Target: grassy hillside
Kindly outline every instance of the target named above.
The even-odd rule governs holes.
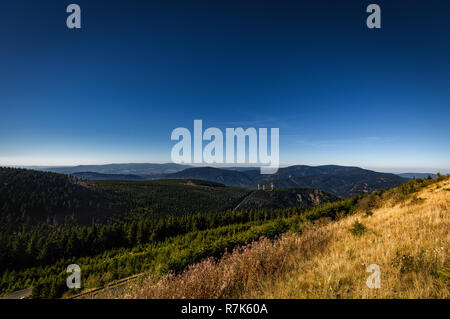
[[[324,246],[306,259],[303,252],[297,251],[289,256],[293,268],[282,275],[275,281],[269,280],[264,288],[257,292],[246,291],[242,296],[268,298],[450,298],[448,270],[450,266],[449,252],[450,246],[450,184],[448,180],[439,184],[430,186],[405,201],[398,202],[388,201],[379,208],[372,211],[373,215],[369,216],[360,214],[338,222],[327,225],[320,231],[328,233],[328,242],[318,243]],[[366,279],[370,274],[365,271],[369,264],[378,264],[381,271],[381,289],[367,289]],[[365,226],[358,236],[358,222]]]
[[[364,196],[354,203],[355,213],[333,221],[321,218],[318,222],[301,227],[302,233],[291,230],[277,240],[261,239],[226,254],[219,260],[209,258],[188,268],[184,273],[177,275],[171,274],[158,279],[151,276],[144,282],[131,285],[118,297],[139,298],[449,298],[450,246],[450,181],[448,177],[435,180],[414,180],[395,189]],[[381,271],[381,288],[369,289],[365,283],[370,273],[366,271],[369,264],[377,264]],[[322,210],[317,216],[327,216]]]

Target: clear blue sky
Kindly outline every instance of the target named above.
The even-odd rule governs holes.
[[[246,0],[184,1],[94,1],[19,1],[4,1],[0,14],[0,165],[62,165],[122,162],[168,162],[174,142],[170,141],[170,131],[180,126],[193,129],[193,119],[202,119],[205,127],[280,127],[280,160],[282,164],[330,164],[353,165],[385,171],[435,171],[450,172],[450,5],[449,1],[307,1],[250,1]],[[369,30],[365,25],[365,7],[372,2],[378,3],[382,10],[382,30]],[[82,30],[67,30],[65,7],[71,3],[78,3],[82,10]]]

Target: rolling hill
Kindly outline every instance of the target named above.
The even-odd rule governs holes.
[[[397,186],[411,178],[410,173],[403,176],[387,173],[382,173],[355,167],[332,165],[315,166],[297,165],[280,168],[276,174],[268,175],[261,175],[259,169],[254,167],[227,167],[223,168],[209,167],[193,167],[171,163],[163,164],[140,163],[130,164],[85,165],[70,167],[41,167],[36,169],[72,175],[83,179],[98,180],[127,180],[132,181],[162,179],[196,179],[222,183],[228,186],[236,186],[256,189],[259,184],[268,187],[273,184],[275,188],[310,188],[319,189],[342,198],[347,198],[356,194],[369,193],[377,190],[391,188]]]
[[[175,173],[166,175],[165,178],[193,178],[219,182],[232,186],[238,186],[256,188],[258,184],[268,187],[273,183],[275,188],[310,188],[319,189],[343,198],[362,193],[369,193],[378,190],[391,188],[404,183],[408,179],[389,173],[381,173],[356,167],[349,167],[333,165],[317,166],[316,167],[301,165],[297,165],[278,169],[280,170],[276,174],[268,175],[261,175],[258,170],[235,171],[209,167],[191,168]]]
[[[39,223],[45,223],[53,225],[64,223],[91,223],[93,219],[104,221],[120,210],[120,203],[112,199],[111,195],[99,188],[95,188],[68,175],[30,170],[9,168],[0,168],[0,218],[2,222],[2,227],[12,227],[19,229],[26,225],[33,225]]]
[[[178,179],[196,179],[212,181],[222,183],[229,186],[239,186],[243,187],[252,185],[253,179],[249,175],[249,171],[237,171],[230,169],[222,169],[210,167],[198,167],[196,168],[189,168],[185,170],[175,173],[166,175],[165,178]]]

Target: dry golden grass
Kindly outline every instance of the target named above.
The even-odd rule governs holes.
[[[448,279],[440,276],[440,271],[449,266],[450,220],[449,215],[450,193],[450,180],[446,179],[438,184],[433,184],[414,194],[406,201],[397,204],[389,202],[374,210],[372,216],[365,216],[362,212],[335,222],[319,226],[313,226],[302,234],[289,234],[274,242],[264,239],[225,255],[218,263],[209,258],[191,267],[181,275],[168,275],[157,281],[151,278],[140,284],[127,290],[125,298],[446,298],[450,298]],[[365,269],[371,264],[379,265],[381,272],[381,288],[367,288],[366,281],[370,274]],[[356,219],[368,228],[361,236],[355,236],[349,231]]]
[[[316,232],[309,232],[302,237],[291,235],[287,235],[276,241],[271,241],[265,238],[226,254],[217,262],[211,258],[206,259],[201,262],[190,267],[181,275],[167,275],[158,281],[151,277],[136,287],[131,288],[126,294],[126,298],[238,298],[243,291],[251,291],[262,288],[261,284],[266,282],[268,276],[276,276],[294,268],[290,254],[296,251],[312,252],[321,250],[332,237],[322,229],[317,229]]]
[[[436,189],[436,183],[424,189],[415,196],[421,200],[411,199],[405,203],[393,206],[389,203],[374,211],[373,216],[365,217],[359,214],[325,226],[329,232],[334,234],[335,240],[322,251],[307,260],[293,256],[291,257],[298,260],[295,269],[274,280],[267,281],[263,290],[245,292],[242,296],[265,298],[446,298],[450,297],[448,284],[439,276],[438,271],[449,265],[449,241],[450,220],[449,211],[450,193],[444,189],[449,186],[449,180],[440,183],[441,188]],[[381,289],[371,289],[366,286],[366,279],[371,274],[366,272],[366,267],[370,264],[380,265],[381,275]],[[369,230],[361,236],[354,236],[348,230],[356,219],[362,222]]]

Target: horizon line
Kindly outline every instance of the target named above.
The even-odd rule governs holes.
[[[87,164],[47,165],[13,165],[0,163],[0,167],[19,168],[29,169],[36,168],[58,168],[67,167],[90,166],[122,165],[133,165],[151,164],[164,165],[173,164],[183,166],[190,166],[191,168],[198,167],[230,168],[258,168],[261,166],[245,163],[225,164],[227,163],[219,164],[212,164],[206,163],[202,164],[192,163],[180,164],[172,162],[126,162],[104,162],[100,164],[97,163]],[[417,173],[428,174],[436,174],[439,172],[443,174],[450,174],[450,169],[440,168],[417,168],[395,167],[383,167],[359,165],[337,164],[299,164],[287,164],[279,165],[279,168],[284,168],[294,166],[308,166],[312,167],[329,166],[355,167],[378,172],[383,172],[397,174]]]

